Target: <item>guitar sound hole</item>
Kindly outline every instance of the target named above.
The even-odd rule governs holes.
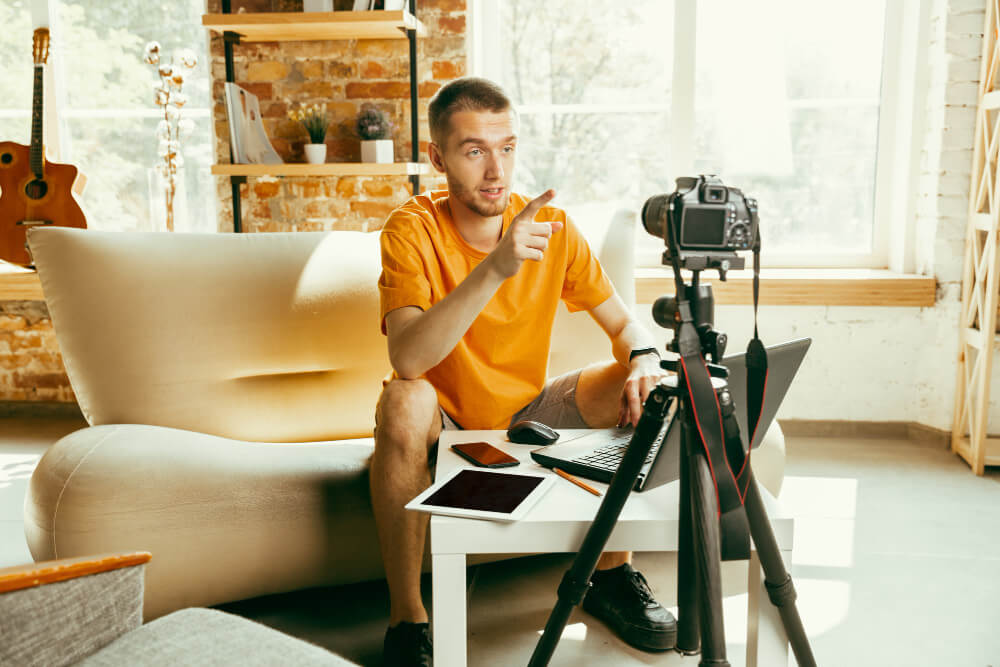
[[[45,181],[36,179],[28,183],[25,188],[25,192],[28,197],[32,199],[40,199],[44,197],[47,192],[48,187]]]
[[[0,157],[0,163],[5,164],[11,164],[13,161],[13,154],[9,153],[3,153]]]

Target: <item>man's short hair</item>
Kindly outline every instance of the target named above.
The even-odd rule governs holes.
[[[500,86],[484,78],[464,77],[449,82],[437,91],[430,101],[428,109],[429,128],[432,140],[443,148],[443,141],[447,137],[451,115],[460,111],[481,111],[502,112],[512,108],[512,103]]]

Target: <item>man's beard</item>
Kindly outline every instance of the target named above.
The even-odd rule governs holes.
[[[449,195],[454,197],[472,211],[483,217],[494,217],[502,214],[506,208],[509,201],[509,189],[504,185],[504,195],[499,201],[495,202],[484,201],[477,199],[478,190],[471,190],[466,188],[461,184],[448,177]]]

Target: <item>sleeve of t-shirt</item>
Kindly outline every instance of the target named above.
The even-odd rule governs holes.
[[[561,232],[566,234],[568,247],[567,258],[567,269],[561,296],[570,311],[591,310],[602,303],[614,294],[614,287],[604,272],[597,258],[592,252],[589,245],[572,220],[567,217],[565,227]]]
[[[386,334],[385,317],[392,310],[407,306],[416,306],[425,311],[430,308],[431,288],[425,272],[423,259],[415,245],[401,234],[389,231],[383,231],[380,236],[382,271],[379,282],[381,331]]]

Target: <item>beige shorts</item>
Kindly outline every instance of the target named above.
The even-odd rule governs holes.
[[[575,396],[581,370],[575,370],[548,380],[539,395],[533,400],[514,414],[509,423],[508,427],[519,421],[526,420],[537,421],[557,429],[589,429],[578,409]],[[463,430],[461,426],[441,408],[440,412],[444,430]],[[434,443],[429,453],[429,466],[433,472],[436,462],[438,444]]]

